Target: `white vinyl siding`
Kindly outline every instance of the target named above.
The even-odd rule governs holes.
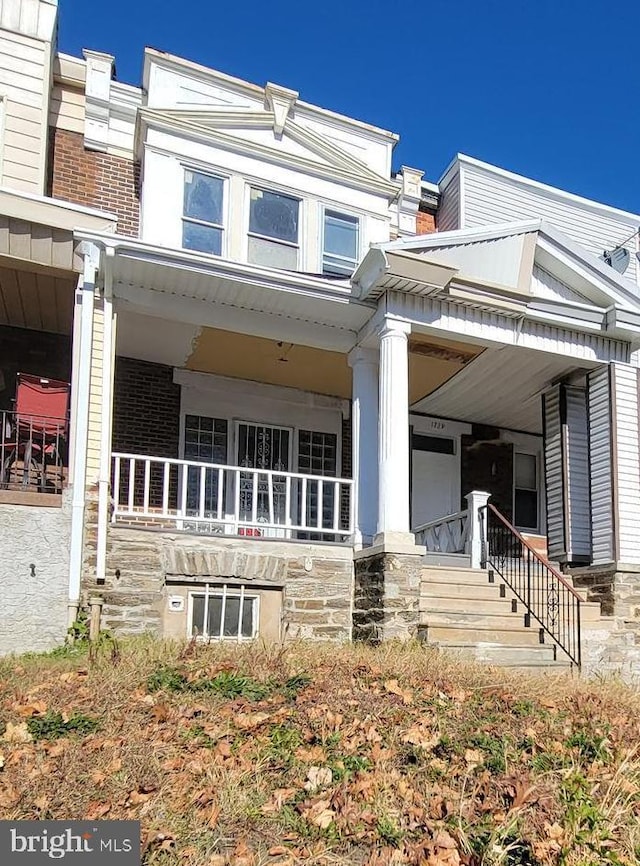
[[[547,496],[548,547],[550,559],[565,562],[588,561],[590,557],[590,534],[588,439],[586,408],[586,395],[583,389],[559,385],[544,394],[543,405],[545,428],[545,469]]]
[[[35,193],[43,193],[45,152],[47,137],[47,119],[45,112],[49,74],[48,66],[49,46],[35,39],[16,33],[2,32],[0,36],[0,94],[5,100],[4,138],[2,160],[2,183],[9,187]]]
[[[83,90],[64,84],[58,83],[53,87],[49,110],[49,125],[55,127],[84,135],[85,125],[85,98]]]
[[[460,228],[460,177],[457,170],[441,191],[441,197],[436,219],[438,231],[448,231]]]
[[[614,546],[613,502],[612,485],[612,462],[610,369],[607,365],[590,372],[588,379],[588,399],[589,419],[590,493],[592,516],[592,560],[593,564],[610,562],[615,559]]]
[[[560,560],[565,554],[565,537],[562,450],[562,430],[560,418],[560,388],[555,388],[543,396],[544,442],[544,460],[546,484],[546,500],[548,553],[551,560]]]
[[[630,365],[614,364],[612,370],[614,421],[614,451],[616,463],[615,486],[617,493],[617,537],[618,544],[617,559],[621,562],[640,562],[640,490],[638,370]]]
[[[578,559],[589,559],[591,554],[590,545],[591,528],[590,523],[589,480],[588,435],[586,400],[586,393],[583,388],[565,387],[566,427],[565,437],[566,459],[566,480],[568,511],[568,553],[570,561]]]
[[[476,166],[462,163],[459,168],[464,195],[463,205],[464,219],[461,229],[532,218],[543,218],[596,256],[600,256],[606,248],[610,249],[628,238],[638,225],[629,219],[602,211],[556,195],[552,192],[526,185]],[[638,264],[634,254],[636,248],[632,240],[627,245],[632,255],[626,276],[634,282],[638,282]]]

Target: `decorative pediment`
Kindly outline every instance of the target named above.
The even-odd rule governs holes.
[[[352,186],[385,195],[392,199],[398,195],[398,186],[386,177],[377,173],[354,155],[339,147],[336,143],[305,127],[295,121],[295,92],[269,84],[265,90],[267,107],[263,109],[207,108],[178,108],[164,109],[144,108],[140,110],[141,124],[177,133],[183,132],[224,148],[285,165],[335,180],[341,180]]]

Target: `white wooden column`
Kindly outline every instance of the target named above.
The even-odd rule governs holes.
[[[358,546],[370,544],[376,533],[378,509],[378,350],[356,347],[347,357],[352,370],[352,471],[354,482],[355,507],[354,512],[355,523],[354,544]]]
[[[408,337],[411,327],[409,323],[386,319],[380,331],[379,418],[379,479],[377,544],[415,544],[414,535],[410,533],[409,512],[409,406],[408,383]]]

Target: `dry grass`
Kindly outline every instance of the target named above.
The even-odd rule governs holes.
[[[145,864],[194,866],[260,866],[264,864],[468,864],[474,866],[553,864],[592,866],[640,862],[640,697],[617,682],[591,683],[567,677],[528,677],[460,662],[417,646],[387,645],[377,649],[312,645],[199,647],[141,639],[112,650],[107,644],[91,660],[84,654],[24,657],[0,663],[0,818],[134,818],[142,821]]]

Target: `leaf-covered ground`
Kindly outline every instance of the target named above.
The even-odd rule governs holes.
[[[0,661],[0,818],[134,818],[143,824],[143,862],[163,866],[292,866],[296,864],[441,864],[445,866],[492,864],[635,864],[640,862],[640,700],[635,692],[615,683],[590,683],[571,678],[531,677],[461,663],[417,646],[387,646],[377,649],[313,645],[200,647],[141,640],[118,647],[105,646],[90,658],[82,650]]]

